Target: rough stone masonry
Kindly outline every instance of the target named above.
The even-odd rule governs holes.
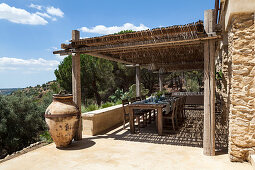
[[[230,82],[231,86],[230,93],[230,102],[229,125],[229,152],[231,161],[245,161],[249,159],[249,153],[254,152],[255,150],[255,38],[254,17],[254,13],[246,13],[244,14],[237,14],[232,17],[228,32],[228,56],[232,63],[231,65],[232,69]]]

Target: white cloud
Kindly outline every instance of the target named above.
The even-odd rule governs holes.
[[[60,17],[63,17],[64,15],[64,14],[61,10],[61,9],[53,7],[52,5],[51,7],[47,7],[47,9],[46,9],[48,14]]]
[[[11,22],[16,23],[24,24],[35,25],[45,25],[48,23],[45,19],[40,16],[36,14],[30,13],[23,9],[12,7],[4,3],[1,3],[0,6],[0,19],[5,19]]]
[[[47,18],[53,18],[51,16],[46,13],[37,12],[34,14]]]
[[[83,32],[92,33],[102,34],[104,35],[116,33],[124,30],[130,30],[137,31],[149,29],[149,28],[142,24],[141,24],[138,26],[136,26],[130,23],[126,23],[122,26],[117,26],[107,27],[103,25],[98,25],[94,27],[91,28],[83,27],[79,29]]]
[[[59,61],[55,60],[46,60],[41,58],[37,59],[21,59],[15,58],[4,57],[0,58],[0,71],[10,70],[14,70],[29,71],[27,70],[36,71],[47,71],[56,69],[59,63]]]
[[[34,8],[38,10],[42,10],[42,6],[33,4],[32,2],[29,7],[32,8]]]

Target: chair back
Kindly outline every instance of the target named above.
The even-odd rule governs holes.
[[[131,98],[130,101],[132,103],[136,102],[136,98]]]
[[[172,107],[171,105],[172,109],[172,115],[170,115],[174,118],[177,111],[176,103],[177,105],[176,101],[176,99],[173,103],[172,101]]]
[[[129,103],[128,99],[124,99],[123,101],[122,99],[122,105],[124,113],[125,114],[127,114],[126,111],[125,107],[129,105]]]
[[[141,100],[145,100],[146,98],[146,96],[142,96],[141,99]]]
[[[176,116],[180,116],[177,114],[180,114],[181,104],[181,98],[177,98],[176,103],[176,113],[174,113],[178,115]]]

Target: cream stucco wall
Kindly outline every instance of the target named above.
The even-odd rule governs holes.
[[[114,127],[123,123],[124,114],[122,113],[124,112],[123,109],[122,105],[118,105],[114,106],[85,113],[82,114],[83,134],[88,135],[96,135],[106,131]]]
[[[232,16],[239,13],[246,13],[255,12],[255,0],[221,0],[221,2],[225,2],[226,3],[225,10],[225,30],[227,29],[230,23]]]

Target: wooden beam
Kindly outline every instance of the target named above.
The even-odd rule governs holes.
[[[207,40],[204,44],[204,124],[203,145],[203,151],[204,155],[210,156],[214,156],[215,154],[215,41],[213,40]],[[215,26],[215,10],[206,10],[204,14],[205,30],[207,34],[211,34],[214,30]]]
[[[141,95],[141,79],[140,70],[140,66],[136,66],[136,97],[140,97]]]
[[[75,104],[79,107],[80,112],[77,129],[74,139],[77,140],[82,140],[82,126],[81,109],[81,88],[80,71],[80,54],[76,53],[77,54],[72,55],[72,86],[73,100]],[[73,30],[72,33],[72,39],[75,40],[79,39],[80,34],[79,31],[75,30]]]
[[[193,39],[176,41],[172,41],[153,43],[144,41],[142,42],[136,42],[110,45],[97,46],[93,47],[82,47],[78,49],[75,49],[77,50],[73,52],[86,53],[96,53],[103,52],[118,51],[136,49],[147,48],[160,47],[164,47],[169,46],[167,47],[173,46],[192,45],[196,44],[200,44],[207,40],[214,39],[220,39],[223,37],[219,36],[213,36],[209,37],[199,38]]]
[[[53,54],[59,54],[61,56],[68,55],[72,55],[72,52],[69,50],[59,50],[57,51],[53,51]]]
[[[125,64],[132,64],[133,66],[134,63],[123,60],[122,60],[118,58],[111,57],[103,54],[95,53],[86,53],[86,54],[96,57],[108,60],[117,62]]]

